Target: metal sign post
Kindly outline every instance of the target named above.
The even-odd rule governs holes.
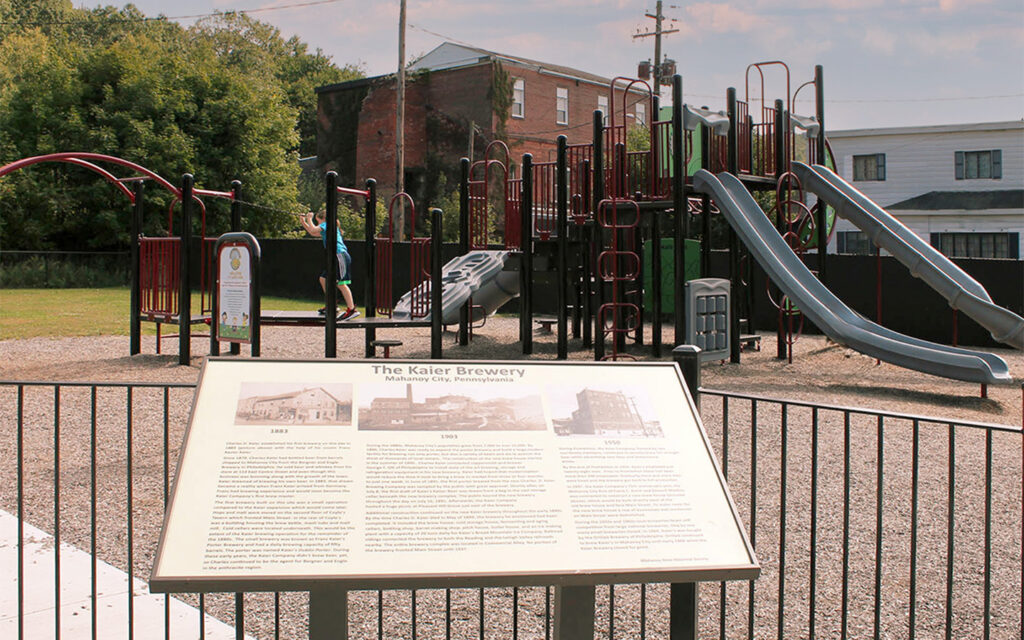
[[[245,232],[232,232],[220,236],[215,243],[215,256],[214,281],[212,302],[210,355],[219,355],[221,342],[236,344],[250,344],[250,355],[258,358],[260,353],[260,299],[259,266],[261,254],[259,243],[254,236]]]

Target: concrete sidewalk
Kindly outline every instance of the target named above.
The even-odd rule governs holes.
[[[24,527],[24,631],[26,639],[47,639],[55,637],[57,611],[54,602],[54,540],[52,536],[26,523]],[[91,559],[88,553],[62,543],[60,550],[60,636],[66,638],[91,638]],[[126,573],[102,561],[97,561],[97,637],[107,639],[128,638],[129,577]],[[18,638],[18,615],[17,554],[18,534],[16,517],[0,509],[0,638]],[[136,638],[163,638],[167,596],[150,593],[145,582],[136,578],[132,580],[133,631]],[[200,610],[174,598],[169,598],[170,638],[199,638]],[[233,640],[235,629],[207,614],[205,618],[205,638]]]

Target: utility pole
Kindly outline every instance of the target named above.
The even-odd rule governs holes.
[[[655,14],[645,13],[645,17],[650,18],[655,20],[655,30],[651,32],[638,33],[633,36],[634,39],[654,36],[655,40],[655,53],[653,69],[654,83],[654,90],[656,95],[660,94],[660,89],[662,85],[663,73],[661,55],[661,40],[663,35],[678,32],[680,29],[672,29],[666,30],[662,28],[665,17],[662,12],[663,0],[658,0],[656,4],[656,10]]]
[[[399,53],[397,83],[396,114],[396,125],[395,129],[396,143],[396,176],[395,187],[396,193],[404,191],[404,124],[405,102],[405,42],[406,20],[406,0],[400,0],[399,33]],[[404,204],[400,201],[398,214],[397,235],[398,240],[404,239]]]

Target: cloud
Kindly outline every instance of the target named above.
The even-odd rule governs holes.
[[[695,27],[699,31],[708,31],[719,34],[732,33],[747,33],[765,25],[765,19],[752,12],[746,11],[729,4],[702,2],[686,6],[686,12],[690,20],[696,21]]]
[[[976,51],[981,43],[987,36],[976,31],[972,32],[944,33],[933,33],[925,31],[917,31],[906,35],[906,43],[919,52],[929,56],[952,55],[960,55]]]
[[[938,0],[939,9],[945,12],[952,12],[965,10],[975,5],[991,4],[991,0]]]
[[[884,29],[876,27],[870,27],[865,32],[862,41],[864,48],[873,51],[887,55],[891,55],[895,52],[896,48],[897,39],[896,35]]]

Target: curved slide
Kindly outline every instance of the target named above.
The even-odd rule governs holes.
[[[472,320],[479,320],[477,309],[482,310],[483,316],[489,316],[509,300],[519,295],[519,285],[518,272],[503,270],[510,251],[477,250],[453,259],[442,268],[442,323],[448,325],[459,322],[459,309],[472,297],[474,309]],[[402,296],[394,308],[393,317],[397,319],[411,319],[410,305],[413,294],[429,299],[430,285],[429,281]],[[428,320],[432,317],[429,311],[423,319]]]
[[[775,284],[800,307],[801,311],[820,329],[835,341],[860,352],[896,365],[939,376],[986,384],[1008,383],[1012,381],[1007,365],[1002,359],[990,354],[924,341],[897,333],[867,320],[847,307],[812,274],[779,234],[742,183],[733,175],[726,173],[716,175],[701,169],[694,176],[694,188],[712,196],[736,232]]]
[[[1024,349],[1024,319],[1010,311],[993,303],[986,290],[945,256],[923,240],[899,221],[829,169],[820,165],[809,166],[802,163],[794,163],[793,167],[803,186],[820,197],[842,216],[867,234],[876,245],[886,250],[909,269],[914,276],[920,278],[947,300],[951,307],[962,311],[990,332],[994,339],[1019,349]]]

